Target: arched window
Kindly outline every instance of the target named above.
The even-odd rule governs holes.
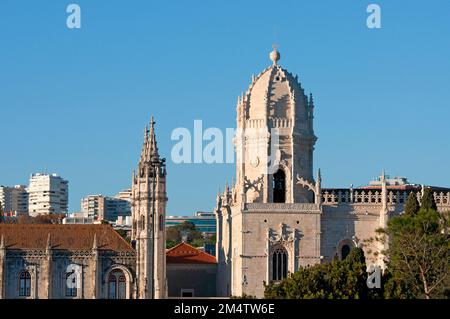
[[[286,197],[286,179],[285,174],[283,170],[279,169],[273,176],[273,202],[276,203],[285,203]]]
[[[126,299],[126,278],[122,270],[115,270],[109,275],[108,284],[108,298],[111,299]]]
[[[29,272],[27,271],[22,271],[19,276],[19,296],[21,296],[26,297],[31,296],[31,276]]]
[[[283,279],[287,278],[287,271],[288,265],[287,258],[287,254],[284,249],[278,248],[273,252],[272,259],[272,280],[277,281],[283,280]]]
[[[349,254],[351,249],[349,245],[346,244],[342,246],[341,251],[341,260],[344,260]]]
[[[77,274],[74,272],[76,271],[74,271],[66,273],[65,292],[65,296],[68,297],[76,297],[77,295]]]

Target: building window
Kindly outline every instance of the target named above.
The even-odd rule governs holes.
[[[272,259],[272,280],[275,281],[279,281],[284,279],[287,278],[287,270],[288,266],[287,261],[287,254],[285,250],[280,248],[278,248],[273,252]]]
[[[181,289],[181,297],[193,297],[195,296],[194,291],[194,289]]]
[[[26,297],[32,296],[31,295],[31,276],[29,272],[27,271],[22,271],[19,276],[19,296]]]
[[[65,292],[65,296],[68,297],[77,297],[77,276],[75,272],[75,271],[67,273],[66,272],[66,277],[65,288],[66,286]]]
[[[108,295],[109,299],[126,299],[126,279],[124,274],[123,271],[119,270],[115,270],[109,275],[108,284]]]
[[[343,260],[349,255],[350,251],[351,250],[349,245],[343,245],[341,249],[341,259]]]
[[[283,170],[279,169],[273,176],[273,202],[276,203],[283,203],[285,202],[286,194],[286,179],[285,174]]]

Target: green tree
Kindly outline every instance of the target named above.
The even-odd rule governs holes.
[[[122,229],[116,229],[116,232],[129,243],[131,243],[131,238],[127,235],[127,231],[126,231]]]
[[[421,209],[426,210],[432,210],[437,211],[437,206],[434,197],[433,192],[431,188],[425,188],[424,191],[424,193],[421,200]]]
[[[405,205],[405,214],[412,216],[417,214],[420,208],[419,202],[418,202],[416,194],[413,192],[412,191],[409,195]]]
[[[354,248],[350,253],[345,260],[341,261],[335,259],[330,263],[318,264],[313,266],[301,267],[298,271],[279,283],[273,283],[265,284],[265,297],[275,299],[355,299],[368,298],[369,294],[369,290],[367,286],[367,276],[365,259],[364,254],[361,248]]]
[[[446,284],[449,280],[450,268],[450,242],[445,230],[448,229],[448,219],[434,209],[427,209],[430,204],[428,199],[422,203],[422,207],[416,215],[405,215],[394,217],[388,222],[387,233],[389,236],[389,248],[386,253],[388,260],[388,268],[392,274],[392,280],[394,281],[389,283],[386,297],[403,296],[397,292],[401,288],[407,288],[414,297],[419,298],[424,297],[428,299],[442,296]]]
[[[2,203],[0,201],[0,223],[3,223],[4,220],[3,211]]]
[[[187,243],[202,246],[205,240],[201,232],[198,231],[193,223],[186,221],[182,223],[174,226],[166,228],[166,248],[168,245],[172,247],[182,242],[183,236],[186,236]]]

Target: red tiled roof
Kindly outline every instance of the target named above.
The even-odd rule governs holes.
[[[0,224],[0,240],[3,235],[5,245],[7,249],[45,249],[47,246],[48,237],[50,233],[51,248],[56,250],[85,251],[93,249],[94,237],[96,237],[98,250],[126,251],[133,252],[133,248],[109,225],[73,225],[51,224]]]
[[[167,263],[188,264],[216,264],[217,262],[215,257],[200,250],[188,244],[184,243],[181,243],[176,246],[170,249],[166,253],[166,259]]]

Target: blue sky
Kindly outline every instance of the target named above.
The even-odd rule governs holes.
[[[154,113],[160,152],[168,158],[168,215],[189,215],[198,210],[213,210],[216,191],[235,175],[233,164],[193,164],[175,165],[170,160],[170,151],[175,142],[169,138],[175,127],[193,129],[194,119],[203,119],[203,127],[234,127],[236,97],[249,86],[252,77],[270,64],[268,57],[273,42],[277,43],[282,56],[280,64],[299,77],[305,90],[314,94],[316,103],[315,128],[318,139],[315,154],[315,169],[322,168],[325,187],[345,187],[364,184],[384,168],[388,174],[406,176],[413,182],[444,186],[450,186],[450,25],[450,2],[446,0],[425,1],[311,1],[174,1],[1,0],[0,5],[0,124],[2,135],[0,150],[0,185],[26,184],[31,173],[41,171],[58,173],[70,181],[70,211],[78,211],[81,196],[93,193],[112,194],[130,186],[131,174],[139,159],[143,128]],[[71,3],[79,4],[82,11],[82,29],[73,31],[66,27],[66,6]],[[382,7],[382,29],[371,30],[366,27],[366,6],[374,2]]]

